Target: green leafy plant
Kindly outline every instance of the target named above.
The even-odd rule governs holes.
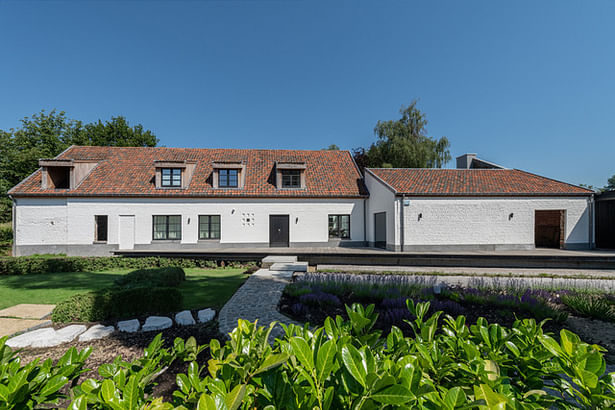
[[[166,268],[145,269],[141,269],[130,272],[115,281],[115,286],[120,287],[141,287],[147,285],[157,287],[175,287],[180,285],[186,279],[186,275],[183,269],[179,267],[164,267]]]
[[[60,399],[66,399],[67,395],[61,391],[64,387],[77,382],[80,375],[85,372],[83,368],[86,360],[92,352],[90,348],[81,351],[71,348],[54,364],[50,358],[44,361],[37,359],[25,365],[21,365],[21,360],[15,351],[5,344],[7,337],[0,338],[0,409],[28,409],[39,408],[44,405],[50,406],[58,403]]]

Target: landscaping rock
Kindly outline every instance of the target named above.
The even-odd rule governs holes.
[[[190,325],[194,325],[195,321],[190,311],[189,310],[185,310],[185,311],[180,312],[175,315],[175,322],[179,325],[185,326]]]
[[[59,344],[70,342],[77,338],[79,335],[86,331],[87,327],[84,325],[70,325],[65,327],[54,332],[53,335],[49,335],[48,337],[40,337],[36,339],[38,340],[32,342],[31,347],[51,347],[61,345]]]
[[[214,318],[216,313],[215,310],[214,310],[210,308],[206,308],[208,309],[200,310],[198,313],[198,319],[200,323],[205,323],[210,321]]]
[[[114,326],[104,326],[99,324],[91,327],[84,333],[79,336],[79,342],[83,342],[101,339],[107,337],[116,330]]]
[[[149,331],[154,331],[166,329],[172,326],[174,322],[170,318],[166,317],[156,316],[149,316],[146,320],[143,326],[142,331],[146,332]]]
[[[136,319],[131,319],[133,320],[121,321],[117,323],[117,327],[120,332],[134,333],[138,331],[140,327],[140,322]]]
[[[20,335],[7,340],[6,344],[13,348],[23,348],[28,347],[34,342],[42,338],[47,339],[55,336],[55,330],[52,328],[43,328],[24,333]]]

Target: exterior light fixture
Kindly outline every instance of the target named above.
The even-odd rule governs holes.
[[[418,216],[418,221],[420,221],[421,220],[423,216],[422,213],[419,213]]]
[[[509,221],[510,220],[513,218],[514,214],[514,213],[511,212],[508,217]]]

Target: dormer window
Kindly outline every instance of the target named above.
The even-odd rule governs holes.
[[[224,189],[231,188],[243,188],[245,184],[246,172],[246,167],[244,162],[240,161],[214,161],[212,165],[213,170],[212,177],[212,184],[213,188],[220,188]]]
[[[239,169],[219,169],[219,188],[227,188],[232,187],[234,188],[238,187],[238,183]]]
[[[85,159],[81,160],[65,159],[39,159],[39,165],[42,169],[41,180],[41,189],[59,189],[66,190],[75,189],[97,164],[98,160],[91,160]]]
[[[282,188],[301,188],[301,170],[281,170],[282,180]]]
[[[302,162],[278,162],[276,165],[276,185],[278,189],[302,189],[306,187],[305,176],[306,164]]]
[[[161,168],[161,187],[175,187],[180,188],[182,185],[181,181],[182,175],[182,168]]]
[[[155,161],[155,184],[156,188],[165,189],[185,189],[189,186],[196,164],[194,161]]]

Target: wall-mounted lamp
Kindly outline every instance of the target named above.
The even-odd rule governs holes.
[[[187,219],[187,224],[190,224],[190,218]]]
[[[297,216],[295,222],[297,224],[299,220],[299,219]]]
[[[231,210],[231,214],[234,214],[236,210],[234,209],[236,208],[232,208]]]
[[[508,217],[509,221],[510,220],[513,218],[514,214],[515,213],[510,213]]]
[[[416,220],[420,221],[421,220],[423,216],[422,213],[419,213],[418,215],[418,219]]]

